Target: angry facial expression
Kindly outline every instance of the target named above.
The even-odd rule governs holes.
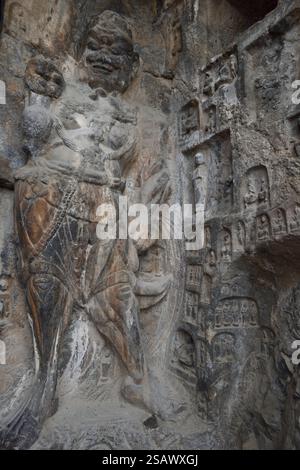
[[[89,31],[83,56],[84,65],[88,75],[88,82],[92,88],[96,88],[101,87],[108,92],[117,91],[123,93],[129,86],[134,76],[138,62],[138,57],[134,50],[132,39],[127,29],[122,30],[122,23],[117,25],[112,21],[105,21],[101,14],[97,21]]]

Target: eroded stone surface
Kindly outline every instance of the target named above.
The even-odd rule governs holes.
[[[1,128],[0,143],[0,339],[6,348],[6,364],[0,364],[1,447],[46,449],[223,449],[299,448],[299,369],[291,361],[293,341],[299,340],[300,260],[299,106],[292,103],[293,82],[299,78],[300,1],[247,2],[202,0],[37,2],[6,1],[0,51],[1,74],[6,85],[6,105],[0,105]],[[124,240],[101,242],[96,235],[98,205],[109,202],[116,208],[119,195],[126,196],[131,203],[205,204],[205,246],[199,251],[186,251],[185,240]]]

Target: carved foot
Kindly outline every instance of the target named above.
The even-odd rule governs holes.
[[[12,417],[8,418],[6,423],[0,425],[0,447],[6,449],[29,449],[38,438],[44,421],[54,410],[53,405],[56,401],[52,400],[47,402],[43,401],[43,396],[45,389],[45,382],[41,378],[39,383],[32,391],[31,395],[27,397]]]
[[[40,428],[38,421],[29,406],[18,413],[11,422],[4,427],[0,432],[0,440],[1,448],[8,449],[28,449],[32,446],[39,436]]]
[[[125,399],[134,406],[138,406],[157,418],[162,421],[167,421],[175,419],[186,410],[185,404],[175,399],[171,394],[169,390],[165,390],[156,378],[154,384],[156,385],[150,389],[146,385],[146,381],[139,384],[135,383],[131,377],[128,377],[125,381],[122,390],[122,394]]]
[[[153,413],[153,409],[151,408],[150,401],[145,392],[145,386],[144,382],[140,383],[135,383],[131,377],[127,377],[122,388],[121,392],[124,399],[131,404],[139,407],[143,409],[151,414]]]

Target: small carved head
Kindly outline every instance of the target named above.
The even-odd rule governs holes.
[[[267,222],[267,217],[264,215],[262,215],[260,219],[261,225],[265,225]]]
[[[101,87],[108,92],[115,91],[123,93],[129,86],[137,71],[139,63],[139,57],[136,52],[135,54],[131,30],[127,20],[118,14],[111,11],[105,11],[94,19],[90,27],[82,59],[87,75],[90,86],[93,88]]]
[[[9,286],[9,278],[7,276],[1,275],[0,276],[0,292],[6,292],[8,290]]]
[[[204,164],[205,163],[205,159],[203,154],[201,153],[197,153],[195,156],[195,163],[196,167],[197,167]]]

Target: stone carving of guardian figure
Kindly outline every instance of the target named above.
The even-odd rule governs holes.
[[[74,69],[65,80],[52,61],[37,57],[28,64],[25,80],[30,91],[24,115],[25,148],[28,155],[28,163],[16,173],[16,190],[15,209],[16,229],[19,240],[22,280],[26,293],[38,359],[35,383],[12,418],[2,428],[2,440],[6,446],[29,447],[36,438],[44,421],[54,410],[58,360],[64,333],[74,312],[81,311],[90,318],[111,349],[121,361],[127,374],[122,387],[123,396],[128,400],[154,413],[147,385],[147,372],[140,331],[138,294],[143,294],[159,300],[166,293],[170,282],[169,276],[143,278],[139,276],[139,251],[148,249],[140,240],[137,244],[130,240],[99,240],[96,235],[97,209],[101,204],[109,204],[117,208],[119,197],[126,187],[126,178],[134,161],[139,158],[139,144],[137,136],[137,113],[121,98],[134,78],[139,66],[139,58],[134,49],[131,30],[126,19],[113,12],[107,11],[93,19],[85,39],[85,47],[79,64],[73,63]],[[154,194],[157,202],[166,202],[169,195],[169,178],[164,166],[155,164],[148,172],[147,186],[142,193],[142,200],[150,204]]]

